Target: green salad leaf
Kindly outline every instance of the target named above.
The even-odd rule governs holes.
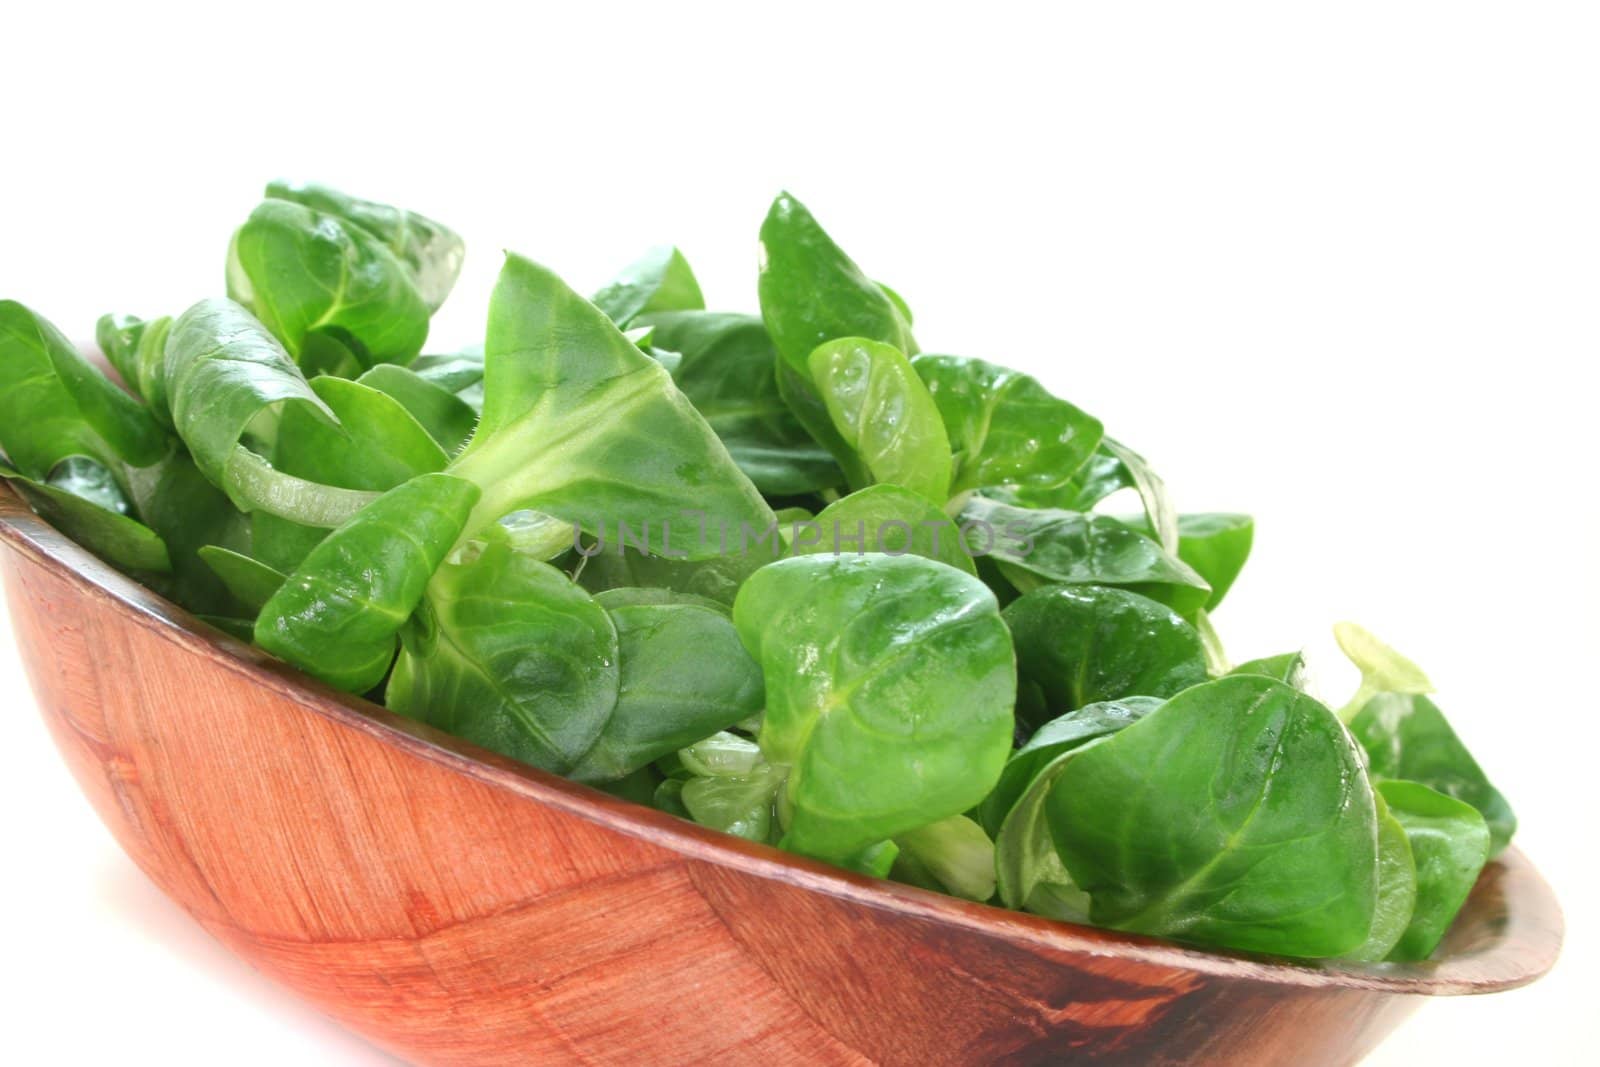
[[[766,676],[766,711],[759,742],[769,762],[785,770],[789,814],[785,847],[821,858],[842,859],[872,844],[960,813],[982,800],[997,778],[1010,746],[1015,680],[1010,639],[993,597],[978,580],[953,568],[914,556],[799,557],[768,565],[747,580],[734,605],[734,623]]]
[[[449,457],[459,452],[471,435],[478,419],[478,411],[456,393],[410,368],[389,364],[379,364],[364,372],[356,381],[389,396],[398,402]]]
[[[292,202],[337,219],[376,237],[405,268],[418,294],[431,312],[442,305],[456,282],[465,254],[465,243],[448,228],[419,214],[385,204],[359,199],[322,185],[279,180],[269,183],[265,191],[266,197]]]
[[[475,486],[446,474],[424,474],[390,491],[324,539],[264,605],[255,624],[254,642],[333,686],[355,692],[365,692],[381,682],[394,658],[396,637],[420,602],[431,577],[457,538],[478,495]]]
[[[1023,508],[982,497],[973,497],[960,513],[959,522],[976,548],[992,558],[1006,578],[1022,593],[1053,584],[1094,584],[1124,587],[1164,603],[1185,614],[1203,607],[1212,591],[1201,576],[1154,541],[1113,518],[1099,514]]]
[[[1341,711],[1341,717],[1347,722],[1365,707],[1370,698],[1381,693],[1420,695],[1434,693],[1434,687],[1420,667],[1361,627],[1351,622],[1342,622],[1334,626],[1335,637],[1344,653],[1361,672],[1361,683],[1356,693]]]
[[[671,373],[675,384],[705,418],[735,462],[759,490],[770,496],[797,495],[835,487],[843,483],[843,474],[827,450],[814,442],[784,401],[778,387],[776,350],[759,318],[737,314],[697,311],[648,313],[636,319],[652,328],[656,344],[679,355],[678,365]]]
[[[1207,679],[1205,652],[1196,629],[1167,607],[1130,591],[1103,586],[1048,586],[1026,594],[1004,610],[1016,647],[1019,678],[1036,685],[1044,697],[1044,708],[1051,717],[1093,704],[1138,696],[1165,698]],[[1023,726],[1041,725],[1024,719]]]
[[[216,545],[204,545],[198,551],[200,558],[217,574],[232,595],[257,615],[287,581],[287,575],[266,563],[239,552]]]
[[[1414,865],[1415,899],[1410,919],[1392,949],[1389,958],[1420,961],[1431,955],[1465,900],[1489,856],[1490,831],[1481,814],[1470,805],[1411,781],[1379,781],[1377,788],[1388,809],[1405,834]]]
[[[1106,735],[1088,737],[1082,745],[1067,746],[1043,762],[1004,814],[995,833],[996,886],[1000,902],[1010,908],[1038,911],[1071,921],[1089,922],[1090,898],[1073,880],[1056,848],[1044,806],[1067,765],[1076,755],[1106,741]]]
[[[309,525],[330,527],[342,524],[375,498],[369,493],[355,493],[286,475],[246,444],[247,433],[266,441],[276,437],[276,423],[287,408],[335,426],[339,421],[274,337],[242,307],[232,301],[212,299],[197,303],[178,317],[167,340],[164,376],[176,431],[209,481],[225,490],[236,506],[245,511],[261,510]]]
[[[949,495],[952,461],[950,445],[939,409],[905,356],[895,347],[857,337],[828,342],[813,350],[807,361],[813,386],[845,451],[838,456],[855,488],[874,483],[893,483],[941,504]]]
[[[1269,677],[1305,692],[1308,682],[1304,653],[1292,652],[1261,658],[1236,665],[1228,673],[1236,675],[1260,675]]]
[[[140,340],[147,326],[146,321],[136,316],[121,314],[107,313],[97,320],[95,331],[96,345],[126,386],[136,388],[138,380],[137,352]]]
[[[957,461],[952,489],[958,493],[987,487],[1018,487],[1032,491],[1050,491],[1066,485],[1100,445],[1103,433],[1101,422],[1067,402],[1053,396],[1031,377],[979,359],[923,354],[911,364],[926,385],[942,417]]]
[[[300,364],[336,372],[383,362],[407,363],[419,354],[428,334],[430,309],[408,268],[379,236],[339,216],[299,202],[271,197],[263,201],[234,235],[229,251],[227,282],[228,296],[249,309]]]
[[[620,327],[630,326],[641,315],[654,312],[693,311],[704,310],[705,304],[699,285],[687,261],[678,249],[672,246],[658,246],[649,250],[597,293],[592,302]]]
[[[166,434],[148,409],[118,387],[97,368],[90,364],[51,323],[15,301],[0,299],[0,447],[18,472],[37,481],[45,480],[60,462],[72,456],[85,456],[116,472],[127,466],[148,466],[161,460],[171,448]]]
[[[1337,715],[1315,697],[1298,651],[1231,664],[1215,615],[1253,550],[1254,519],[1234,512],[1181,512],[1153,465],[1065,395],[987,358],[919,353],[908,301],[862,269],[793,195],[779,194],[759,228],[758,316],[712,308],[676,246],[656,245],[586,300],[546,267],[506,254],[480,336],[430,344],[434,316],[457,283],[466,247],[449,228],[416,213],[320,185],[274,181],[227,246],[224,297],[187,294],[177,317],[102,316],[93,330],[112,375],[30,307],[0,299],[0,480],[58,530],[206,623],[312,676],[494,754],[749,841],[747,854],[774,846],[868,876],[1044,916],[1228,949],[1372,963],[1429,960],[1517,819],[1435,702],[1419,666],[1352,623],[1334,630],[1362,682]],[[1201,418],[1167,431],[1204,441]]]
[[[408,640],[389,683],[386,700],[390,709],[529,764],[560,773],[570,772],[596,743],[618,699],[620,681],[618,632],[609,612],[555,568],[517,552],[505,541],[489,541],[476,558],[442,566],[429,585],[425,635]]]
[[[1418,783],[1474,807],[1486,821],[1491,837],[1491,856],[1506,848],[1518,824],[1509,803],[1491,783],[1434,702],[1421,694],[1380,693],[1367,702],[1350,724],[1350,729],[1367,753],[1371,774],[1378,779],[1400,779]]]
[[[974,561],[967,551],[960,528],[938,507],[921,494],[888,483],[865,488],[835,501],[813,517],[791,522],[791,549],[795,555],[883,553],[889,555],[914,554],[946,564],[971,574],[977,574]]]
[[[1356,949],[1347,954],[1347,958],[1362,961],[1380,961],[1389,957],[1407,931],[1417,906],[1418,896],[1417,870],[1406,829],[1391,810],[1381,789],[1374,792],[1378,831],[1377,897],[1367,939]]]
[[[1377,813],[1359,751],[1331,710],[1281,683],[1257,676],[1233,676],[1194,686],[1096,746],[1086,747],[1067,762],[1046,800],[1046,813],[1062,862],[1076,884],[1091,896],[1093,921],[1116,928],[1239,949],[1312,957],[1337,956],[1361,946],[1371,928],[1377,894]],[[1291,779],[1277,772],[1286,765],[1297,768]]]
[[[760,231],[761,257],[759,288],[763,319],[785,363],[804,376],[811,352],[825,341],[856,337],[888,344],[907,354],[916,353],[908,316],[882,286],[868,278],[822,228],[808,209],[790,194],[784,192],[775,199]]]
[[[995,847],[990,838],[974,820],[961,815],[956,815],[902,834],[894,840],[897,851],[891,869],[891,877],[972,900],[986,901],[994,895],[996,884]]]
[[[649,553],[695,559],[718,554],[718,545],[745,528],[763,531],[773,521],[770,509],[661,365],[645,356],[599,311],[543,267],[509,254],[491,301],[485,360],[483,413],[475,434],[448,470],[482,488],[482,498],[467,527],[469,536],[511,511],[532,509],[574,522],[591,534],[617,533],[623,524],[639,534]],[[703,518],[713,535],[701,536]]]
[[[1208,612],[1216,609],[1244,567],[1253,544],[1254,522],[1250,516],[1230,513],[1202,513],[1177,515],[1178,558],[1202,577],[1211,588],[1211,595],[1203,607]],[[1122,519],[1125,523],[1154,537],[1147,515],[1134,519]]]
[[[41,481],[29,478],[5,464],[0,463],[0,477],[10,482],[37,512],[68,536],[123,572],[151,582],[153,576],[169,573],[172,565],[166,544],[153,530],[127,515],[124,509],[107,507],[103,499],[98,500],[84,494],[80,485],[64,486],[53,480]],[[91,491],[97,492],[104,487],[96,486]]]
[[[1048,764],[1064,753],[1098,738],[1114,733],[1159,707],[1164,699],[1150,696],[1130,696],[1119,700],[1109,700],[1086,705],[1044,723],[1009,757],[995,786],[976,810],[979,823],[991,834],[998,834],[1003,823],[1021,796]]]
[[[617,779],[665,755],[716,734],[762,710],[763,682],[760,669],[745,651],[725,607],[702,598],[660,590],[616,590],[599,594],[594,598],[608,612],[617,635],[620,671],[617,700],[597,739],[569,773],[579,781]]]
[[[859,338],[892,346],[908,357],[917,351],[908,320],[896,300],[869,278],[821,227],[807,208],[787,192],[776,197],[760,230],[761,261],[758,286],[763,320],[780,357],[777,368],[779,390],[801,423],[821,445],[839,459],[852,486],[869,484],[866,474],[853,459],[854,450],[842,439],[815,387],[810,355],[822,343],[845,338]]]

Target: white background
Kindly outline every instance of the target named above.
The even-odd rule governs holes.
[[[1390,3],[968,6],[951,18],[922,5],[608,5],[592,14],[487,11],[464,2],[336,15],[332,3],[96,12],[32,5],[8,13],[0,75],[0,295],[23,300],[83,339],[104,310],[168,314],[221,289],[225,241],[272,176],[311,177],[437,216],[469,239],[470,259],[434,334],[444,344],[476,339],[502,247],[532,255],[589,291],[650,243],[679,242],[714,306],[754,309],[756,230],[772,194],[787,187],[807,202],[861,264],[908,296],[924,348],[981,356],[1032,371],[1155,461],[1186,510],[1248,510],[1258,517],[1257,553],[1217,620],[1237,659],[1326,642],[1330,622],[1358,619],[1419,660],[1442,687],[1442,702],[1523,819],[1519,840],[1563,896],[1570,934],[1555,974],[1521,993],[1429,1005],[1369,1061],[1376,1064],[1588,1063],[1600,936],[1594,900],[1597,600],[1594,383],[1600,267],[1600,27],[1585,4]],[[117,851],[56,761],[0,621],[0,798],[13,862],[0,886],[7,936],[9,1062],[370,1063],[385,1061],[258,978],[198,933]],[[1329,698],[1343,699],[1350,672],[1321,657]]]

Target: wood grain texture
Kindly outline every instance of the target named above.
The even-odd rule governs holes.
[[[1030,1063],[1335,1065],[1356,1062],[1427,995],[1489,992],[1525,984],[1548,970],[1559,950],[1562,917],[1545,883],[1514,849],[1488,868],[1436,961],[1420,965],[1322,966],[1205,952],[990,908],[851,874],[712,832],[503,759],[327,689],[202,624],[93,559],[0,489],[0,542],[16,635],[43,714],[66,762],[122,848],[159,887],[240,956],[378,1045],[416,1064],[909,1064]]]

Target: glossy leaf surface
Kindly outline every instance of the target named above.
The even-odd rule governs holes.
[[[170,426],[170,416],[164,390],[164,343],[172,322],[170,316],[147,321],[133,316],[106,314],[96,324],[96,342],[127,388],[145,400],[156,420],[166,426]]]
[[[646,315],[638,321],[650,324],[657,344],[681,356],[673,375],[675,382],[717,434],[739,467],[763,493],[779,496],[801,494],[842,484],[844,476],[827,450],[816,444],[783,400],[776,380],[777,353],[759,318],[744,315],[689,311]]]
[[[983,497],[973,497],[963,509],[958,519],[974,552],[982,550],[997,563],[1005,577],[1022,593],[1050,584],[1093,584],[1121,586],[1168,604],[1182,615],[1202,607],[1210,595],[1210,588],[1194,570],[1166,552],[1152,540],[1109,516],[1044,509],[1020,508]]]
[[[949,495],[952,462],[950,444],[939,409],[905,356],[893,346],[858,338],[847,338],[820,345],[807,359],[811,379],[838,436],[855,462],[846,466],[847,474],[859,467],[852,476],[855,488],[865,487],[867,481],[896,484],[941,505]]]
[[[758,743],[751,739],[728,730],[722,730],[678,750],[676,757],[683,771],[689,775],[697,777],[736,777],[749,775],[766,762]]]
[[[172,418],[166,379],[166,344],[174,321],[169,315],[148,322],[140,333],[134,358],[136,377],[128,383],[146,402],[155,418],[165,427],[172,428]]]
[[[770,763],[787,770],[787,797],[792,810],[786,838],[788,848],[822,858],[842,858],[881,840],[968,810],[988,794],[1012,744],[1015,679],[1010,640],[992,595],[976,578],[916,556],[812,557],[786,559],[762,569],[745,584],[734,605],[734,620],[743,641],[764,669],[767,707],[759,742]]]
[[[1067,484],[1098,447],[1104,431],[1099,421],[1067,402],[1054,397],[1035,378],[982,360],[944,355],[919,355],[911,364],[926,385],[942,417],[956,462],[952,493],[993,486],[1015,486],[1033,490],[1052,490]]]
[[[785,192],[776,198],[760,230],[761,262],[758,288],[763,321],[781,357],[777,377],[785,400],[815,440],[841,459],[853,485],[866,484],[846,459],[850,451],[839,436],[817,393],[807,360],[821,343],[853,336],[892,345],[907,356],[917,352],[908,322],[893,299],[863,272],[826,233],[805,206]]]
[[[1092,586],[1052,586],[1030,592],[1007,607],[1004,616],[1015,641],[1019,678],[1038,686],[1044,698],[1044,713],[1051,717],[1093,704],[1137,696],[1166,698],[1207,679],[1205,651],[1194,628],[1171,609],[1127,590]],[[1024,728],[1043,725],[1023,720]]]
[[[1418,783],[1472,806],[1484,817],[1491,836],[1491,856],[1507,846],[1517,827],[1516,817],[1503,795],[1495,788],[1435,703],[1422,694],[1382,693],[1370,699],[1350,723],[1350,729],[1367,753],[1373,779],[1399,779]]]
[[[615,532],[621,522],[645,532],[649,551],[699,558],[716,554],[719,531],[736,537],[741,525],[763,530],[772,520],[771,511],[705,422],[659,364],[640,353],[600,311],[543,268],[512,254],[508,257],[491,301],[486,351],[484,412],[473,438],[449,469],[484,488],[483,498],[469,525],[469,535],[516,509],[532,509],[580,524],[589,533]],[[702,516],[712,536],[697,537]]]
[[[643,313],[704,310],[705,304],[699,285],[687,261],[678,249],[672,246],[657,246],[647,251],[641,258],[622,270],[617,277],[594,296],[593,303],[620,327],[628,326]],[[666,348],[683,351],[663,342]]]
[[[1387,804],[1381,790],[1375,790],[1374,798],[1378,829],[1377,894],[1372,923],[1366,940],[1346,957],[1357,961],[1379,961],[1387,958],[1401,939],[1410,923],[1416,906],[1418,891],[1417,872],[1406,831]]]
[[[594,745],[618,701],[620,678],[618,633],[607,611],[558,569],[515,552],[506,542],[490,541],[476,558],[442,566],[427,591],[430,622],[424,638],[406,643],[390,681],[386,701],[391,709],[507,756],[556,773],[568,773]]]
[[[147,322],[137,316],[107,313],[97,320],[95,334],[96,343],[106,360],[122,379],[125,385],[136,389],[138,379],[136,358],[139,341]]]
[[[442,474],[425,474],[389,492],[321,542],[263,607],[255,627],[255,643],[333,686],[353,692],[366,692],[381,681],[394,657],[396,636],[418,605],[431,577],[455,542],[478,494],[475,486]]]
[[[272,458],[275,468],[317,484],[355,490],[386,491],[418,475],[442,470],[449,460],[444,450],[396,398],[360,382],[321,376],[311,381],[312,390],[339,422],[335,426],[303,405],[283,411]]]
[[[1107,453],[1118,461],[1128,480],[1139,495],[1148,523],[1159,545],[1169,554],[1177,554],[1179,547],[1179,517],[1163,481],[1143,457],[1126,446],[1106,437],[1102,443]]]
[[[737,551],[740,542],[736,540],[729,545],[730,552],[697,560],[689,560],[648,554],[633,547],[623,548],[615,541],[615,530],[603,546],[586,545],[583,551],[587,553],[576,579],[593,593],[634,587],[653,587],[706,598],[730,607],[742,583],[758,569],[782,556],[778,530],[771,525],[771,533],[765,536],[752,535],[744,541],[745,551]]]
[[[893,870],[914,863],[917,870],[933,882],[933,887],[968,900],[986,901],[994,895],[996,881],[994,844],[977,822],[961,814],[900,834],[894,841],[899,849]]]
[[[760,230],[761,258],[759,289],[763,320],[785,363],[805,375],[810,352],[825,342],[845,337],[859,337],[888,344],[909,355],[917,351],[906,319],[888,294],[865,274],[827,234],[805,206],[785,192],[776,198]]]
[[[1162,697],[1132,696],[1122,699],[1093,703],[1045,722],[1010,756],[994,788],[977,809],[978,822],[991,834],[996,834],[1017,801],[1046,765],[1062,754],[1103,736],[1109,736],[1162,705]]]
[[[1305,692],[1308,682],[1307,671],[1304,656],[1298,651],[1249,661],[1234,666],[1229,673],[1236,675],[1253,674],[1269,677]]]
[[[1073,881],[1091,895],[1093,920],[1116,928],[1242,949],[1314,957],[1339,955],[1360,946],[1370,931],[1377,891],[1376,810],[1359,752],[1331,711],[1305,695],[1267,678],[1238,675],[1187,689],[1138,722],[1072,757],[1051,790],[1045,807],[1058,852]]]
[[[1411,917],[1389,958],[1422,961],[1432,954],[1469,894],[1489,856],[1490,836],[1487,824],[1475,808],[1416,782],[1381,781],[1376,785],[1389,810],[1406,834],[1415,870],[1415,902]]]
[[[964,549],[959,529],[943,510],[922,495],[896,485],[885,484],[868,487],[833,502],[813,518],[792,524],[791,548],[795,555],[825,554],[854,555],[877,552],[892,555],[912,554],[935,560],[970,574],[977,574],[973,560]]]
[[[467,347],[459,351],[445,354],[423,354],[410,364],[408,368],[419,376],[453,393],[478,412],[482,406],[482,384],[485,360],[482,344]]]
[[[255,614],[267,604],[287,580],[287,575],[263,562],[241,553],[214,545],[207,545],[199,549],[198,555],[219,577],[235,597]]]
[[[1031,489],[1024,486],[985,488],[984,495],[1016,506],[1088,512],[1116,491],[1134,487],[1133,475],[1112,450],[1115,444],[1102,437],[1101,443],[1065,484],[1052,489]]]
[[[1253,545],[1254,523],[1249,515],[1226,513],[1179,514],[1177,521],[1178,537],[1178,557],[1197,572],[1210,585],[1212,592],[1204,607],[1208,611],[1215,610],[1245,565]],[[1147,517],[1123,521],[1148,534],[1153,534]]]
[[[642,599],[625,589],[594,598],[608,612],[616,632],[620,670],[617,699],[594,743],[569,772],[582,782],[617,779],[656,759],[718,732],[761,710],[764,689],[759,667],[744,649],[725,609],[696,597],[672,595]]]
[[[216,544],[242,553],[250,550],[250,526],[248,518],[235,509],[227,496],[204,476],[187,452],[178,449],[157,465],[128,471],[129,494],[139,518],[167,543],[173,573],[151,584],[160,593],[198,614],[241,617],[245,609],[198,554],[201,547]]]
[[[229,469],[247,429],[258,417],[282,405],[302,405],[310,414],[336,424],[338,419],[314,391],[278,341],[244,308],[230,300],[210,299],[193,305],[177,319],[167,340],[164,376],[176,429],[206,477],[226,490],[246,511],[250,501],[240,501]]]
[[[688,816],[700,824],[758,842],[774,842],[778,819],[776,813],[776,797],[783,784],[781,772],[762,761],[744,775],[693,777],[683,782],[679,796]]]
[[[312,390],[340,422],[332,426],[320,413],[302,406],[288,405],[279,418],[269,467],[264,466],[249,496],[256,509],[252,519],[257,557],[279,569],[292,570],[348,511],[418,475],[442,470],[448,460],[444,451],[396,399],[363,383],[325,376],[311,380]],[[241,455],[236,452],[229,471],[239,473]]]
[[[0,448],[16,469],[29,478],[42,482],[61,461],[72,455],[88,456],[111,470],[157,463],[170,449],[169,438],[147,408],[118,387],[97,368],[90,364],[52,324],[16,301],[0,300]]]
[[[312,358],[320,339],[327,339],[349,351],[362,367],[382,362],[407,363],[419,354],[428,334],[430,310],[410,270],[379,236],[332,213],[304,203],[270,197],[262,202],[235,234],[228,250],[227,289],[229,297],[251,310],[297,361],[310,367],[339,362],[324,351]]]
[[[414,212],[353,197],[326,186],[275,180],[266,187],[266,197],[292,201],[360,228],[378,238],[407,271],[420,296],[431,312],[442,305],[455,283],[465,256],[464,243],[457,235],[441,224]]]
[[[391,364],[381,364],[364,372],[357,380],[362,384],[384,393],[396,400],[433,439],[446,455],[452,456],[460,450],[471,436],[477,420],[477,411],[459,396],[436,382],[417,374],[412,369]]]
[[[997,891],[1001,903],[1008,907],[1034,909],[1036,900],[1044,896],[1058,906],[1064,897],[1073,900],[1073,921],[1087,921],[1089,898],[1073,882],[1056,849],[1045,807],[1051,791],[1073,757],[1107,740],[1107,733],[1087,738],[1081,745],[1067,746],[1042,763],[1010,805],[995,832]]]
[[[122,572],[149,580],[151,575],[170,571],[171,563],[166,545],[154,531],[130,516],[62,486],[29,478],[0,462],[0,478],[9,481],[38,513],[69,537]]]
[[[980,822],[995,836],[998,888],[1003,904],[1087,922],[1088,898],[1073,883],[1056,852],[1043,807],[1050,791],[1072,754],[1115,733],[1158,708],[1163,701],[1148,697],[1134,697],[1090,705],[1046,723],[1008,761],[999,782],[977,811]]]
[[[110,469],[97,461],[83,456],[69,456],[51,470],[44,482],[49,486],[64,491],[117,514],[128,515],[132,513],[130,501]]]

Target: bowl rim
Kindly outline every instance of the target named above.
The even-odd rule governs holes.
[[[1550,971],[1560,951],[1564,922],[1554,894],[1528,859],[1513,846],[1490,864],[1484,877],[1500,877],[1507,906],[1504,921],[1487,943],[1422,963],[1361,963],[1293,959],[1225,950],[1201,949],[1166,940],[1066,922],[971,901],[857,873],[714,830],[515,761],[396,714],[364,698],[333,689],[259,649],[229,636],[111,567],[32,511],[8,482],[0,490],[0,543],[68,581],[113,612],[321,717],[485,784],[694,859],[868,906],[1005,939],[1025,947],[1118,958],[1149,965],[1289,987],[1350,988],[1398,994],[1451,995],[1496,992],[1528,984]]]

